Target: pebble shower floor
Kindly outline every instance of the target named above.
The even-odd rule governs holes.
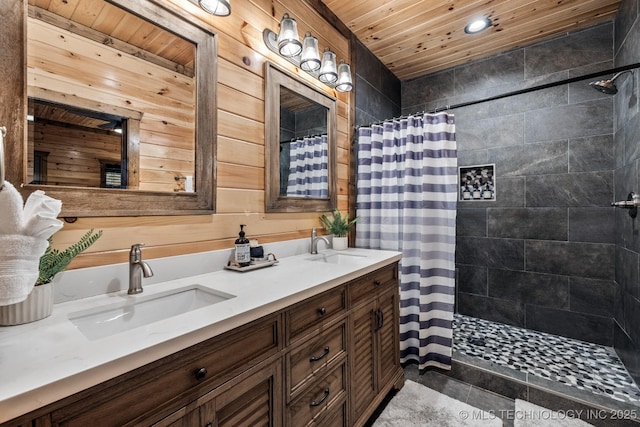
[[[596,394],[604,395],[622,402],[636,404],[640,404],[640,390],[629,375],[613,348],[549,334],[456,314],[453,321],[454,335],[454,351],[495,363],[502,366],[592,392]]]

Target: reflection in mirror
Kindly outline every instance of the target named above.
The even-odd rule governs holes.
[[[328,165],[327,108],[314,102],[283,87],[280,94],[280,196],[323,198],[328,198]]]
[[[126,162],[126,147],[128,118],[29,98],[28,109],[28,158],[27,181],[31,184],[58,185],[67,185],[84,187],[127,188]]]
[[[90,0],[58,1],[28,0],[26,38],[28,114],[34,120],[26,122],[25,154],[16,173],[31,191],[41,187],[51,196],[63,200],[63,216],[113,216],[212,213],[215,203],[215,125],[216,51],[215,34],[194,24],[155,0]]]
[[[268,62],[266,68],[265,115],[266,123],[276,125],[266,126],[266,212],[302,212],[329,211],[335,208],[337,197],[335,183],[336,100],[323,92],[292,76]]]

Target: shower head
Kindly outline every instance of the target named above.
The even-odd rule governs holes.
[[[594,82],[590,82],[589,85],[595,89],[605,94],[613,95],[617,93],[618,89],[614,82],[619,76],[623,74],[628,72],[633,74],[632,71],[626,71],[620,72],[614,75],[611,79],[607,80],[603,80]]]

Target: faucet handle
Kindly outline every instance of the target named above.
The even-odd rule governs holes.
[[[141,259],[142,254],[140,248],[144,246],[146,244],[142,243],[138,243],[131,245],[130,254],[130,260],[134,259],[137,260]]]

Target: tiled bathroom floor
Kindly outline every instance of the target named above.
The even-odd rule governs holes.
[[[533,376],[539,377],[600,395],[607,396],[618,401],[635,405],[640,404],[640,390],[633,381],[612,348],[567,338],[456,314],[454,318],[454,351],[470,357],[480,358],[486,361]]]

